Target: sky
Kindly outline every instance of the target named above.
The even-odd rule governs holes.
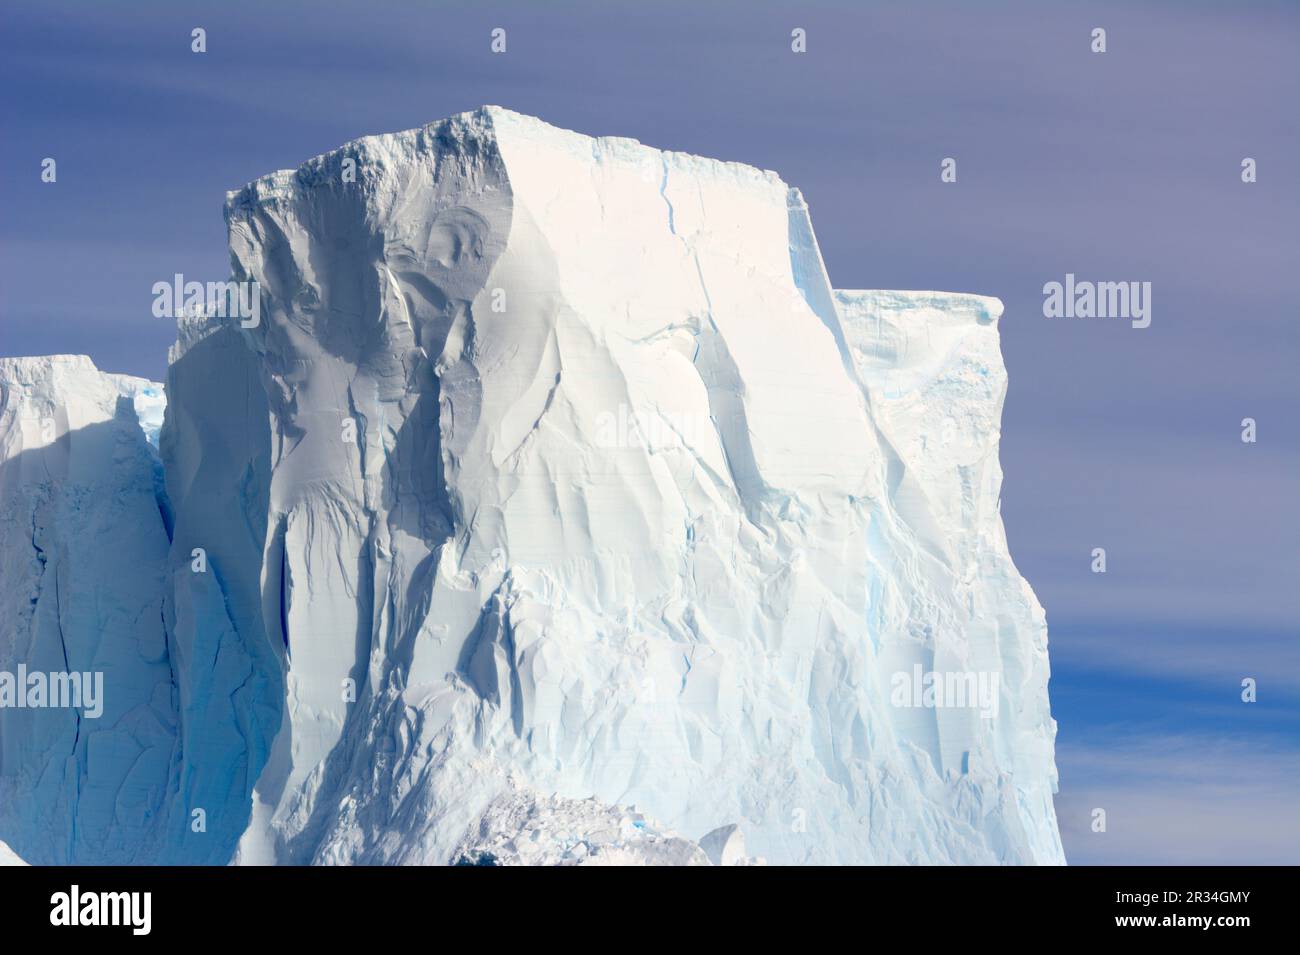
[[[220,281],[229,270],[221,208],[226,191],[364,135],[406,129],[490,102],[540,117],[557,126],[771,168],[803,192],[835,287],[967,290],[1003,299],[1002,345],[1010,382],[1002,427],[1003,515],[1013,556],[1048,612],[1061,790],[1056,803],[1067,857],[1073,864],[1300,863],[1300,338],[1294,282],[1300,257],[1300,8],[1293,3],[815,2],[396,3],[380,2],[54,2],[0,11],[0,355],[88,353],[101,369],[162,379],[172,327],[151,315],[152,284],[178,273]],[[1151,282],[1151,323],[1044,317],[1043,286],[1070,273],[1082,280]],[[490,53],[490,31],[507,29],[507,53]],[[40,182],[43,158],[57,159],[57,183]],[[193,28],[206,29],[207,53],[190,52]],[[956,158],[957,182],[941,182],[940,162]],[[1241,701],[1243,678],[1257,679],[1257,703]],[[807,53],[791,52],[790,31],[806,30]],[[1107,573],[1091,572],[1095,547],[1106,548]],[[1257,441],[1240,440],[1245,417],[1256,419]],[[1256,160],[1257,182],[1241,181],[1245,157]],[[1096,27],[1106,29],[1106,52],[1091,50]],[[1096,808],[1106,810],[1106,831],[1092,831]]]

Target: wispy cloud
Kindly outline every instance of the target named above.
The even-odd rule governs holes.
[[[1233,699],[1239,693],[1241,680],[1248,677],[1257,680],[1261,692],[1295,699],[1300,692],[1300,640],[1293,632],[1260,630],[1228,626],[1218,629],[1190,625],[1183,628],[1127,622],[1121,624],[1098,622],[1095,626],[1077,625],[1050,636],[1053,670],[1088,673],[1095,679],[1139,679],[1196,684],[1201,689],[1212,687],[1220,698]]]
[[[1058,753],[1062,787],[1055,802],[1068,861],[1074,864],[1223,864],[1227,865],[1300,864],[1300,742],[1251,736],[1190,733],[1136,738],[1118,735],[1113,742],[1060,746]],[[1106,832],[1092,831],[1094,809],[1105,809]]]

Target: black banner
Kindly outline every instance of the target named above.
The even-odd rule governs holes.
[[[835,928],[867,946],[883,938],[921,942],[987,936],[989,941],[1026,930],[1051,932],[1043,939],[1110,937],[1180,944],[1197,937],[1224,944],[1284,929],[1293,871],[1274,868],[1076,868],[1050,869],[754,868],[744,871],[640,869],[615,872],[474,868],[0,868],[0,914],[7,943],[35,934],[54,939],[76,933],[79,942],[196,941],[206,945],[248,942],[376,942],[396,931],[436,943],[449,932],[480,934],[484,944],[508,938],[571,939],[589,948],[642,943],[650,931],[678,937],[763,935],[770,928],[788,933],[802,923],[818,935]]]

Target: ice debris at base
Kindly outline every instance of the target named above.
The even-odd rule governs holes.
[[[452,863],[471,851],[552,860],[563,843],[603,858],[747,859],[733,824],[755,855],[776,863],[1060,863],[1044,611],[1010,559],[999,513],[998,432],[1005,386],[995,298],[930,292],[833,291],[801,195],[769,171],[564,131],[493,106],[406,132],[365,138],[230,194],[225,205],[235,281],[257,280],[263,297],[256,329],[212,317],[180,320],[156,455],[147,438],[161,405],[153,385],[97,372],[86,358],[9,359],[0,365],[1,669],[20,663],[104,669],[110,709],[95,726],[66,711],[0,710],[0,835],[31,862]],[[896,678],[921,672],[997,678],[983,706],[899,705]],[[624,805],[637,805],[654,836],[624,836]],[[46,441],[31,420],[54,415],[56,438]]]
[[[0,866],[26,866],[28,864],[9,848],[10,847],[0,840]]]
[[[735,825],[707,835],[698,843],[669,831],[638,811],[604,805],[594,799],[574,800],[511,789],[491,803],[469,837],[453,853],[456,865],[546,865],[759,865],[764,860],[747,857]]]

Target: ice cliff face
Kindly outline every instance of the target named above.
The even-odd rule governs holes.
[[[226,201],[234,279],[260,283],[261,324],[185,318],[172,357],[158,471],[143,432],[88,362],[69,388],[95,388],[108,479],[157,533],[140,534],[121,619],[146,621],[129,650],[88,634],[63,638],[123,670],[116,704],[156,713],[157,730],[124,729],[102,775],[84,770],[97,749],[60,716],[48,731],[0,711],[0,782],[14,792],[43,779],[50,810],[0,814],[0,834],[30,861],[89,858],[88,831],[128,849],[148,831],[155,858],[187,861],[441,863],[492,852],[516,861],[572,861],[599,848],[606,860],[781,862],[1059,862],[1044,614],[1009,558],[998,510],[997,436],[1005,384],[994,299],[937,293],[832,291],[801,196],[771,173],[612,139],[591,139],[494,107],[404,133],[372,137],[249,185]],[[10,584],[10,567],[41,583],[53,578],[25,532],[40,505],[45,536],[67,548],[75,473],[55,471],[27,492],[37,462],[14,437],[10,378],[55,406],[64,399],[26,360],[4,364],[5,615],[20,622],[0,637],[0,663],[60,644],[22,603],[99,613],[78,593]],[[976,706],[898,694],[923,674],[969,676],[991,691]],[[67,822],[73,770],[114,794],[79,801],[100,829]],[[120,590],[123,563],[77,553],[88,586]],[[74,511],[110,537],[127,513]],[[74,737],[45,757],[20,740]],[[615,839],[575,833],[583,818]]]
[[[127,377],[101,374],[86,357],[0,358],[0,622],[0,694],[23,666],[36,672],[104,673],[103,711],[94,719],[70,707],[17,707],[11,697],[0,711],[0,836],[25,857],[41,863],[147,861],[161,840],[154,813],[166,803],[176,726],[166,634],[162,617],[162,573],[169,542],[157,455],[146,439],[147,419],[136,408],[154,406],[163,386]]]

